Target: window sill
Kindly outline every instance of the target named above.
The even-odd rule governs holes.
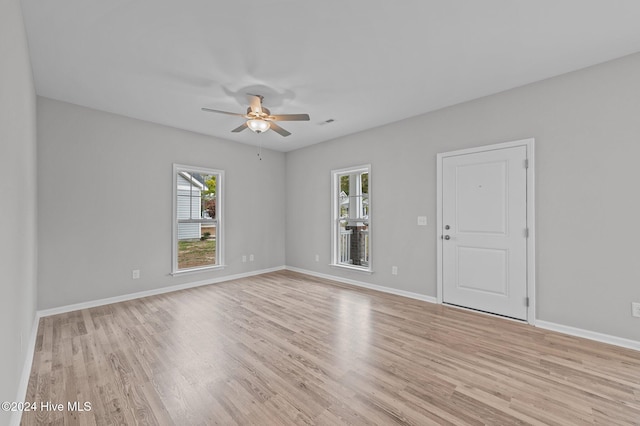
[[[371,269],[366,269],[362,268],[340,264],[331,263],[333,264],[328,265],[333,268],[342,269],[361,273],[368,274],[370,275],[374,273]]]
[[[205,272],[219,270],[223,269],[227,266],[225,265],[214,265],[216,266],[198,268],[188,269],[173,272],[169,275],[176,276],[186,275]]]

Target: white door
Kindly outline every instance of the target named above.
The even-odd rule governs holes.
[[[526,145],[472,153],[442,157],[442,264],[443,302],[519,319],[527,320],[527,173],[526,166],[527,150]]]

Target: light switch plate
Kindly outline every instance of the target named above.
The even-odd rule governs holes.
[[[417,225],[420,226],[426,226],[427,224],[427,216],[418,216],[417,219]]]

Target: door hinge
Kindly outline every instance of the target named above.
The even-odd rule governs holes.
[[[525,306],[528,307],[529,307],[529,297],[525,297]]]
[[[527,159],[524,160],[524,165],[525,169],[528,169],[529,167],[529,160]]]
[[[524,229],[524,234],[525,238],[529,238],[529,229],[527,228]]]

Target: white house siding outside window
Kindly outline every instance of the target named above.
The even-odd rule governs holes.
[[[370,165],[360,166],[332,171],[332,265],[342,267],[370,272],[372,271],[371,264],[371,199],[370,195],[371,187],[370,175],[372,170]]]
[[[224,172],[220,170],[174,164],[173,171],[174,190],[173,227],[173,273],[221,267],[223,255],[222,230],[222,194]]]

